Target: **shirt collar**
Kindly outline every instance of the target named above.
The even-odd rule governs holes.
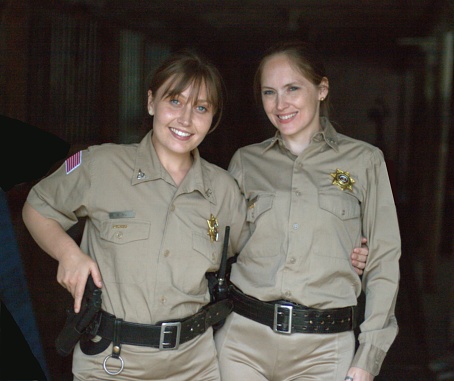
[[[338,135],[336,131],[327,117],[322,116],[320,119],[322,130],[314,135],[312,139],[313,142],[319,142],[323,140],[327,143],[326,144],[337,152],[339,150],[338,145]],[[262,153],[264,153],[276,145],[279,144],[280,147],[286,149],[284,142],[279,131],[276,131],[274,137],[270,139],[268,144],[265,147]]]
[[[137,151],[131,183],[134,185],[153,180],[162,179],[170,181],[170,176],[162,165],[159,159],[151,139],[153,131],[151,130],[145,136],[138,145]],[[194,191],[198,191],[208,200],[213,203],[216,201],[210,176],[207,170],[203,164],[203,160],[200,156],[199,151],[196,147],[191,153],[193,157],[193,164],[182,184],[179,191],[182,193],[189,193]]]
[[[270,139],[269,140],[268,144],[265,145],[265,148],[264,148],[262,153],[264,153],[269,150],[277,144],[278,144],[285,147],[285,146],[283,143],[283,141],[279,131],[276,131],[275,135]]]
[[[199,150],[196,148],[191,152],[193,157],[193,164],[191,168],[183,182],[181,187],[181,192],[186,193],[190,193],[194,191],[198,191],[201,195],[215,205],[216,201],[215,194],[211,176],[209,171],[204,160],[200,156]]]
[[[338,141],[339,141],[337,132],[327,117],[322,116],[320,119],[322,130],[314,135],[312,141],[317,141],[324,140],[328,146],[337,152],[339,151]]]

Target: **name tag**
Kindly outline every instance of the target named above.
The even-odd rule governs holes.
[[[119,211],[115,212],[110,212],[109,214],[109,218],[111,219],[130,218],[134,218],[135,216],[135,212],[133,211]]]

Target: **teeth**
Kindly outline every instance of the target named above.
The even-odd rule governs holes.
[[[184,132],[173,128],[171,128],[171,131],[178,135],[182,137],[188,137],[192,134]]]
[[[291,118],[297,114],[295,113],[292,114],[284,116],[278,116],[279,119],[286,120]]]

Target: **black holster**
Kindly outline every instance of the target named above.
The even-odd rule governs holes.
[[[80,311],[81,312],[75,314],[73,304],[67,310],[67,316],[65,324],[62,330],[56,339],[55,343],[57,351],[61,356],[66,356],[70,354],[79,340],[84,339],[89,339],[94,337],[98,329],[100,316],[99,312],[101,308],[101,289],[97,288],[90,274],[87,281]]]

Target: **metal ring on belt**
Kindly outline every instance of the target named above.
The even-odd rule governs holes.
[[[285,334],[300,333],[337,333],[353,330],[356,326],[356,306],[332,309],[315,309],[285,301],[264,302],[245,294],[235,286],[230,285],[230,296],[234,304],[233,311],[247,318],[268,326],[276,332]]]

